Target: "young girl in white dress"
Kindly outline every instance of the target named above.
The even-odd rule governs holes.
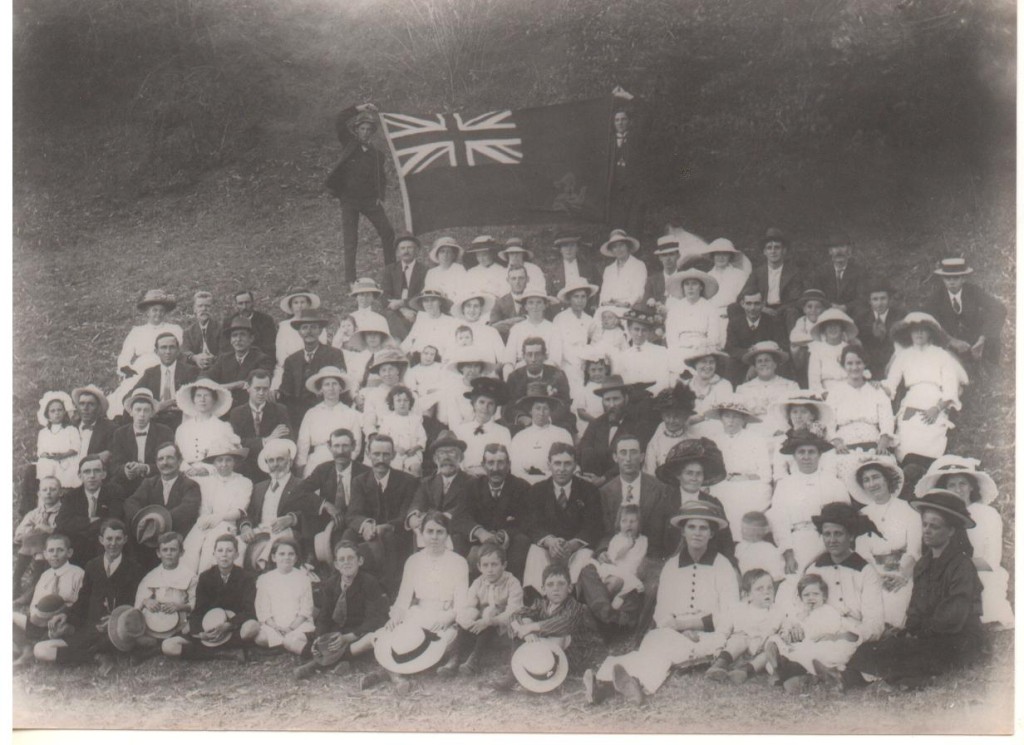
[[[436,408],[439,403],[444,384],[449,378],[448,372],[441,363],[438,347],[431,345],[427,345],[421,350],[419,362],[408,370],[404,382],[413,392],[416,399],[416,411],[424,416],[437,416]]]
[[[417,477],[421,476],[424,453],[427,443],[427,436],[423,424],[423,416],[413,411],[415,398],[411,390],[403,385],[398,385],[391,389],[386,398],[388,410],[380,414],[377,433],[390,436],[395,443],[395,455],[391,467],[411,474]]]
[[[611,365],[606,352],[595,346],[589,346],[579,352],[583,373],[582,384],[571,391],[572,407],[579,421],[578,426],[580,437],[585,432],[589,423],[603,414],[603,406],[600,398],[594,391],[602,387],[611,371]]]
[[[764,648],[768,639],[779,632],[785,614],[779,604],[775,603],[776,587],[769,572],[760,568],[743,571],[740,582],[740,599],[732,615],[733,624],[723,650],[718,655],[705,675],[710,679],[722,682],[727,679],[736,684],[741,684],[765,669],[767,658]]]
[[[46,477],[55,477],[63,488],[75,488],[81,485],[78,470],[81,442],[79,430],[71,424],[70,414],[75,408],[70,396],[62,391],[47,391],[40,400],[36,419],[42,426],[37,437],[36,477],[40,480]]]
[[[298,556],[298,545],[290,539],[277,539],[271,553],[275,568],[259,576],[256,585],[255,611],[260,628],[255,640],[258,646],[270,648],[282,646],[292,654],[300,655],[308,643],[315,629],[313,596],[311,579],[306,571],[296,567]]]
[[[622,351],[626,348],[628,340],[626,333],[622,326],[622,317],[624,313],[624,308],[613,306],[603,306],[598,308],[595,314],[595,323],[589,335],[589,343],[596,347],[609,356]]]

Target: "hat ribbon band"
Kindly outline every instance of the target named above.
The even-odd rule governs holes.
[[[396,664],[404,664],[420,656],[429,647],[431,643],[440,639],[438,635],[426,629],[423,629],[424,635],[423,641],[414,649],[408,652],[402,653],[397,653],[392,649],[391,654],[392,658]]]
[[[552,658],[553,664],[550,670],[540,676],[524,668],[524,672],[533,679],[540,682],[550,680],[559,671],[559,660],[556,654],[552,651]]]

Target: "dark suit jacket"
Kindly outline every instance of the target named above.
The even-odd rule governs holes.
[[[134,605],[138,585],[146,572],[139,564],[123,553],[121,562],[111,576],[107,577],[102,554],[88,561],[84,569],[83,583],[76,602],[71,608],[68,615],[68,622],[79,632],[85,631],[89,625],[95,626],[115,608],[122,605]]]
[[[973,345],[981,335],[985,336],[984,360],[997,363],[1000,355],[1001,345],[1001,334],[1006,315],[1006,310],[1002,303],[974,284],[965,282],[962,289],[961,300],[962,309],[959,316],[953,311],[948,292],[941,281],[936,281],[936,285],[927,300],[923,309],[934,317],[951,337]]]
[[[146,388],[156,396],[159,401],[163,377],[162,365],[159,364],[146,369],[133,390],[141,388]],[[200,370],[180,357],[176,364],[174,374],[174,392],[176,393],[179,388],[196,380]]]
[[[72,542],[73,554],[72,562],[83,567],[95,556],[103,551],[99,543],[99,527],[105,519],[112,518],[124,519],[124,490],[116,484],[104,483],[100,489],[97,504],[97,519],[94,523],[89,517],[88,501],[83,487],[72,489],[63,496],[56,520],[56,532],[69,536]]]
[[[405,288],[405,276],[400,267],[400,262],[384,267],[381,286],[385,300],[398,300],[402,298],[402,293]],[[413,266],[411,284],[408,288],[408,298],[410,299],[422,293],[428,268],[423,262],[416,260]]]
[[[905,313],[900,309],[890,307],[884,322],[885,334],[883,338],[879,339],[874,336],[874,315],[870,308],[854,316],[854,320],[858,328],[858,341],[862,344],[867,358],[865,361],[876,380],[884,378],[886,367],[894,352],[894,345],[889,337],[889,333],[894,324],[904,317]]]
[[[565,403],[564,410],[552,418],[554,423],[575,432],[575,417],[570,410],[571,399],[569,385],[566,375],[562,370],[551,365],[544,364],[541,379],[556,389],[555,397]],[[507,380],[508,400],[513,403],[526,395],[528,384],[532,380],[528,377],[527,368],[523,366],[515,369],[509,375]],[[515,418],[520,414],[529,414],[510,404],[502,409],[504,421],[510,425],[515,426]]]
[[[276,516],[280,517],[291,514],[297,518],[296,532],[301,533],[301,528],[305,506],[304,500],[307,495],[300,489],[301,480],[292,475],[285,485],[279,502]],[[239,529],[244,526],[257,527],[261,521],[265,497],[271,483],[268,478],[255,484],[249,506],[244,517],[239,522]]]
[[[657,270],[649,273],[645,287],[644,298],[645,303],[652,299],[658,302],[664,302],[666,298],[666,278],[663,270],[659,267]]]
[[[241,439],[242,445],[249,450],[238,471],[256,483],[266,477],[259,468],[257,458],[263,447],[262,439],[267,436],[280,424],[290,425],[288,410],[282,405],[268,400],[264,407],[258,432],[256,431],[251,408],[247,402],[232,409],[229,413],[229,421],[235,434]],[[287,438],[294,441],[296,434],[293,430]]]
[[[106,451],[110,451],[113,435],[117,428],[113,422],[105,418],[100,418],[93,424],[93,433],[89,441],[89,446],[86,454],[91,455],[98,454]]]
[[[480,527],[491,532],[503,530],[511,537],[525,531],[531,511],[527,496],[531,485],[520,478],[510,475],[505,478],[499,498],[495,499],[491,493],[487,476],[478,477],[472,485],[470,492],[470,511],[475,527]]]
[[[197,583],[195,608],[189,615],[188,621],[190,633],[194,635],[202,631],[203,616],[209,611],[216,608],[234,612],[235,616],[228,621],[237,630],[245,621],[255,619],[256,576],[248,570],[235,566],[231,569],[227,583],[222,580],[219,568],[215,565],[199,574]]]
[[[351,495],[345,523],[348,528],[357,532],[366,520],[372,520],[378,525],[390,524],[397,533],[405,529],[405,520],[420,483],[416,477],[396,469],[391,469],[386,490],[381,494],[372,468],[353,478],[351,484]]]
[[[305,388],[305,382],[314,374],[325,367],[334,366],[346,371],[344,354],[342,350],[323,344],[319,344],[310,362],[306,363],[304,350],[300,350],[284,359],[281,385],[279,389],[281,403],[287,406],[291,420],[290,425],[293,432],[297,433],[307,410],[318,403],[318,397]]]
[[[323,583],[321,601],[315,623],[317,636],[336,631],[355,634],[360,637],[380,629],[387,623],[390,604],[386,593],[376,577],[361,569],[345,593],[345,606],[344,621],[340,624],[335,618],[335,612],[341,592],[341,575],[333,571]]]
[[[124,464],[137,461],[138,456],[133,424],[130,423],[117,429],[111,439],[111,460],[109,470],[110,479],[128,487],[133,487],[139,484],[139,479],[129,481],[124,473]],[[174,442],[174,433],[170,428],[151,420],[145,447],[145,462],[150,468],[150,475],[156,475],[156,452],[160,445]]]
[[[560,255],[556,250],[557,259],[552,268],[545,272],[547,283],[547,294],[552,297],[557,297],[558,292],[564,289],[566,283],[565,276],[565,265]],[[582,251],[577,254],[578,270],[582,278],[589,283],[600,286],[602,273],[594,263],[584,257]]]
[[[351,486],[359,476],[371,470],[361,463],[353,461],[351,466],[352,472],[350,491],[347,495],[347,503],[337,495],[338,479],[334,460],[318,465],[309,476],[300,482],[298,489],[301,495],[299,499],[303,515],[303,531],[310,542],[315,535],[326,527],[330,519],[327,515],[321,513],[320,509],[322,501],[330,501],[339,512],[338,524],[343,527],[352,499]]]
[[[551,535],[567,540],[578,539],[583,541],[592,549],[598,545],[604,533],[600,493],[595,486],[578,477],[574,477],[571,483],[569,500],[565,510],[558,505],[553,479],[549,478],[531,486],[527,496],[531,512],[526,531],[532,543],[536,543],[545,537]]]
[[[765,314],[761,316],[757,329],[751,330],[745,314],[741,313],[738,317],[729,317],[727,327],[725,351],[738,362],[754,343],[765,341],[775,341],[784,349],[788,349],[788,336],[782,327],[783,325],[778,318],[774,318]]]
[[[782,306],[793,306],[807,287],[804,276],[792,260],[788,259],[783,264],[780,286],[780,298]],[[767,264],[763,263],[754,268],[742,292],[760,291],[767,306],[768,289],[768,271]]]
[[[612,425],[607,413],[602,415],[590,423],[578,443],[579,463],[581,472],[610,477],[617,473],[617,466],[612,459],[612,448],[609,440]],[[641,447],[645,448],[659,422],[646,421],[636,408],[628,406],[615,433],[629,433],[635,435],[640,439]]]
[[[216,382],[224,384],[245,380],[253,370],[262,369],[272,375],[276,364],[275,360],[254,345],[248,351],[242,363],[238,362],[233,347],[226,352],[219,355],[207,372],[209,377]],[[247,392],[243,389],[235,389],[231,391],[233,407],[247,404],[249,397]]]
[[[668,547],[673,544],[672,533],[675,529],[670,526],[669,519],[675,512],[672,506],[673,492],[669,487],[647,473],[642,473],[640,477],[640,530],[648,539],[648,557],[660,559],[669,555]],[[604,537],[599,546],[599,550],[606,550],[612,536],[618,533],[618,511],[622,503],[622,480],[616,477],[600,489],[604,530]]]
[[[408,514],[418,513],[422,515],[431,510],[438,510],[448,515],[450,523],[449,534],[453,536],[462,536],[468,541],[468,534],[475,525],[470,510],[470,494],[474,478],[460,470],[454,478],[446,495],[442,493],[443,476],[437,474],[421,482],[411,502]]]
[[[865,306],[867,300],[865,287],[867,280],[866,272],[859,264],[851,260],[844,271],[842,281],[838,282],[834,267],[830,261],[813,273],[810,279],[809,288],[815,288],[824,292],[830,303],[845,305],[848,315]]]
[[[182,348],[182,354],[189,362],[193,356],[202,352],[203,348],[204,335],[199,325],[198,321],[194,321],[183,333]],[[211,318],[206,329],[205,341],[210,353],[216,356],[220,352],[222,344],[222,322],[215,318]]]
[[[276,340],[278,327],[276,321],[268,314],[258,311],[253,311],[251,321],[254,338],[252,346],[260,350],[272,359],[276,360]],[[229,342],[222,334],[220,349],[221,353],[234,352]]]
[[[525,317],[525,312],[521,310],[517,312],[513,298],[511,294],[506,294],[498,298],[491,312],[489,324],[495,325],[507,320]],[[507,341],[508,334],[510,327],[503,324],[497,326],[503,340]]]
[[[180,473],[171,489],[166,506],[172,517],[172,529],[185,536],[196,522],[201,502],[199,485],[195,481]],[[130,522],[136,513],[144,507],[151,505],[164,505],[161,476],[158,474],[142,480],[135,492],[125,501],[124,508],[125,520]]]
[[[340,160],[325,181],[325,188],[338,198],[344,201],[347,197],[343,190],[345,168],[349,160],[360,146],[358,139],[349,129],[349,123],[358,113],[355,107],[350,107],[341,111],[338,115],[335,122],[336,133],[339,141],[343,145]],[[371,151],[375,156],[377,163],[374,174],[374,185],[376,193],[376,199],[381,200],[385,198],[387,181],[386,170],[387,156],[375,147],[371,147]]]

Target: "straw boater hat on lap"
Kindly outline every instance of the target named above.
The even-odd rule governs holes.
[[[956,493],[942,489],[930,489],[923,496],[910,500],[910,506],[919,512],[930,510],[939,512],[958,527],[969,529],[976,527],[976,523],[971,517],[964,502]]]
[[[162,505],[149,505],[136,512],[131,521],[130,532],[135,538],[138,545],[157,548],[159,536],[172,529],[172,518],[170,512]]]
[[[207,633],[214,631],[235,616],[235,612],[219,608],[213,608],[206,613],[202,619],[202,632]],[[202,644],[207,647],[220,647],[231,639],[232,634],[229,630],[218,634],[215,638],[202,640]]]
[[[451,315],[456,318],[461,319],[465,319],[464,311],[462,306],[471,299],[480,299],[483,303],[480,318],[485,321],[490,318],[490,315],[496,302],[495,296],[490,293],[471,289],[455,298],[451,308]]]
[[[345,655],[349,647],[349,643],[344,643],[338,648],[333,651],[329,649],[330,645],[343,636],[342,632],[334,631],[318,636],[313,642],[310,648],[310,653],[319,666],[324,667],[329,667],[340,661]]]
[[[962,475],[973,479],[977,487],[981,503],[988,505],[992,503],[998,495],[998,488],[991,476],[985,472],[978,469],[980,462],[976,459],[947,454],[936,459],[915,486],[915,495],[920,497],[930,490],[940,488],[939,484],[945,477],[955,475]]]
[[[106,626],[107,636],[116,649],[123,652],[131,651],[137,644],[138,639],[145,636],[146,630],[145,620],[141,611],[129,605],[122,605],[113,609],[108,619]]]
[[[29,617],[30,623],[36,626],[47,626],[50,620],[54,618],[60,612],[65,609],[66,604],[64,599],[59,595],[51,594],[43,597],[30,609]]]
[[[565,680],[568,674],[568,661],[565,653],[561,647],[547,640],[542,639],[520,645],[511,658],[511,670],[516,680],[526,689],[534,693],[546,693],[557,689]]]
[[[844,312],[836,308],[828,308],[821,313],[817,321],[810,328],[809,333],[813,340],[822,341],[823,339],[825,325],[829,323],[838,323],[843,327],[843,331],[848,341],[856,339],[858,335],[858,328],[852,319]]]
[[[193,393],[196,389],[206,389],[215,395],[215,405],[211,412],[212,418],[220,418],[229,412],[232,407],[232,397],[230,391],[211,379],[204,377],[183,386],[177,391],[175,398],[178,408],[187,416],[196,417],[197,413],[192,399]]]
[[[444,655],[446,648],[445,642],[437,634],[414,623],[406,622],[398,625],[391,632],[379,631],[374,646],[374,654],[377,661],[385,670],[398,674],[412,674],[426,670],[439,662]]]
[[[619,229],[615,229],[610,232],[608,240],[602,245],[599,250],[602,255],[611,258],[615,258],[613,253],[611,252],[611,248],[614,244],[622,242],[626,243],[629,247],[631,254],[635,254],[639,250],[640,244],[638,240],[628,235],[625,230]]]
[[[710,438],[703,437],[683,440],[675,444],[670,450],[664,463],[656,469],[656,477],[663,482],[675,486],[679,486],[679,472],[686,463],[699,462],[704,470],[703,486],[711,486],[724,480],[727,476],[722,453],[716,444]]]
[[[72,397],[63,391],[48,391],[39,399],[39,407],[37,413],[37,420],[40,425],[44,427],[48,426],[49,422],[46,416],[46,410],[52,401],[59,401],[63,404],[66,414],[70,417],[74,412],[76,408]]]
[[[282,298],[279,303],[280,310],[290,316],[292,315],[291,302],[298,297],[306,297],[310,302],[309,308],[313,310],[319,309],[321,305],[321,299],[317,294],[306,288],[290,288]]]

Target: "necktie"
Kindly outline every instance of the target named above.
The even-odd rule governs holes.
[[[279,487],[279,483],[277,480],[273,480],[271,485],[271,489],[269,489],[273,492],[277,491]]]
[[[881,339],[885,338],[886,335],[885,324],[879,315],[876,314],[873,326],[873,334],[876,338]]]
[[[567,501],[567,496],[565,492],[564,488],[560,487],[558,493],[558,503],[560,507],[564,509],[566,505]]]
[[[163,367],[163,380],[161,390],[161,402],[170,400],[173,396],[173,391],[171,377],[171,371],[169,367]]]
[[[633,488],[632,484],[627,484],[626,487],[625,499],[626,503],[633,503]]]
[[[843,277],[844,271],[843,269],[837,269],[836,274],[837,281],[837,285],[841,285]]]
[[[255,434],[259,435],[262,417],[262,410],[253,409],[252,412]]]
[[[342,475],[341,473],[337,473],[337,485],[335,503],[337,505],[347,505],[347,500],[346,491],[344,485]]]
[[[87,495],[89,506],[89,515],[90,519],[96,517],[97,511],[97,507],[98,497],[95,495]]]
[[[105,570],[107,577],[110,577],[112,573],[111,568],[111,563],[106,560],[104,560]]]
[[[952,299],[952,306],[955,314],[959,315],[962,310],[962,306],[960,301],[958,297],[952,296],[951,301]]]

